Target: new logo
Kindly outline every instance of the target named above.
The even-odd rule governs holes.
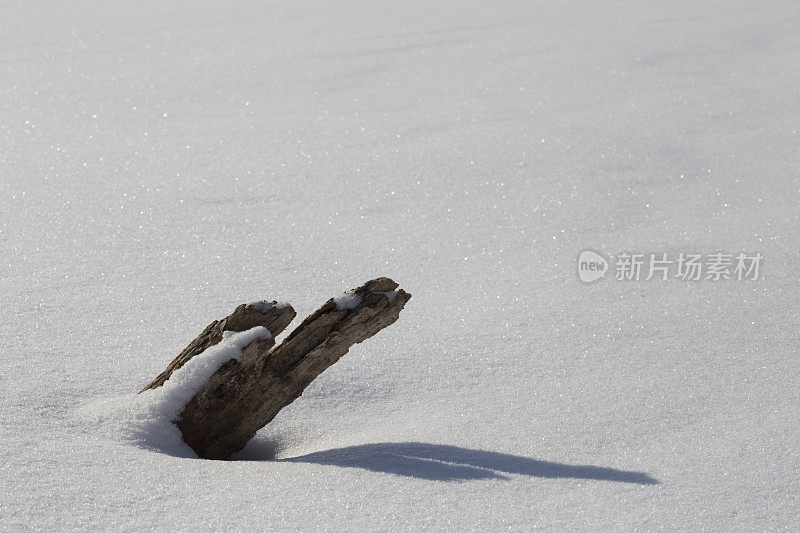
[[[578,260],[578,274],[581,281],[589,283],[603,277],[608,270],[609,264],[605,258],[593,251],[589,250],[585,250],[580,253]]]

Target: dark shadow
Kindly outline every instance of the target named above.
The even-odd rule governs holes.
[[[648,485],[659,484],[657,480],[642,472],[630,471],[587,465],[572,465],[533,459],[515,455],[444,445],[410,442],[400,443],[376,443],[333,449],[291,458],[280,459],[281,461],[307,463],[356,468],[429,480],[450,481],[485,479],[509,479],[504,474],[517,474],[545,478],[566,478],[621,482]],[[244,460],[256,458],[251,455]]]
[[[231,460],[240,461],[269,461],[276,460],[281,451],[286,447],[286,443],[285,439],[279,438],[263,438],[262,435],[257,435],[248,442],[245,448],[231,456]]]

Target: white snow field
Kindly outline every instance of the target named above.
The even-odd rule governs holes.
[[[0,530],[468,530],[798,530],[800,526],[800,278],[800,4],[795,1],[366,1],[29,1],[3,2],[0,20],[0,353]],[[210,322],[253,300],[290,301],[302,319],[328,299],[383,274],[414,295],[396,323],[350,351],[231,461],[198,460],[141,390]],[[618,281],[613,262],[603,279],[584,284],[578,277],[577,256],[586,249],[612,261],[622,253],[763,255],[758,279],[659,279]],[[232,358],[241,339],[230,339],[225,348]]]

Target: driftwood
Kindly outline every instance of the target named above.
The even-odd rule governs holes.
[[[352,345],[363,341],[397,320],[399,313],[411,296],[389,278],[377,278],[352,291],[342,298],[329,300],[319,309],[307,318],[276,348],[273,338],[255,340],[243,348],[241,357],[224,363],[187,403],[176,423],[185,441],[202,458],[223,459],[238,451],[283,408],[300,396],[305,388],[322,372],[341,358]],[[223,331],[242,331],[258,326],[265,326],[274,337],[288,325],[297,313],[288,305],[273,304],[241,305],[227,318],[212,323],[173,360],[164,372],[141,392],[163,385],[172,373],[190,359],[221,340]]]
[[[275,337],[286,328],[296,315],[295,309],[288,305],[279,305],[274,301],[268,303],[264,302],[257,304],[243,304],[237,307],[231,315],[220,320],[215,320],[170,363],[167,368],[140,392],[161,386],[168,380],[171,374],[193,357],[201,353],[208,348],[219,343],[223,337],[223,331],[241,332],[259,326],[263,326]]]

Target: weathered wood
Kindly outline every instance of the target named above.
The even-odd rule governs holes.
[[[271,350],[274,340],[257,340],[243,348],[241,357],[227,362],[206,382],[187,404],[176,423],[186,443],[202,458],[223,459],[242,449],[258,430],[274,419],[280,410],[300,396],[305,388],[322,372],[341,358],[353,344],[360,343],[395,321],[411,295],[402,290],[396,290],[398,285],[388,278],[377,278],[352,291],[344,298],[328,300],[323,306],[307,318],[278,346]],[[195,352],[203,343],[204,332],[185,352],[198,342]],[[207,330],[219,327],[213,323]],[[265,326],[275,335],[273,328]],[[159,384],[169,379],[167,375]],[[170,366],[175,365],[181,355]]]
[[[273,337],[279,334],[289,325],[296,315],[295,311],[290,305],[264,301],[250,304],[242,304],[237,307],[232,314],[220,320],[215,320],[176,357],[163,372],[139,392],[160,387],[168,380],[171,374],[182,366],[189,360],[211,346],[219,343],[223,337],[223,331],[241,332],[259,326],[263,326],[270,331]]]

